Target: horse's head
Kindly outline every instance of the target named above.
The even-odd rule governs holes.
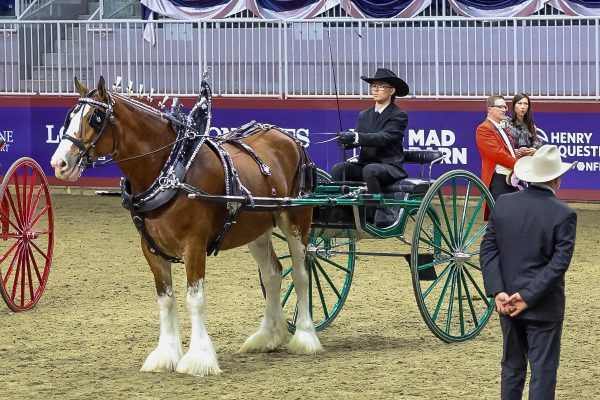
[[[75,87],[81,96],[76,105],[70,109],[65,119],[64,132],[58,147],[51,159],[51,164],[54,169],[57,178],[69,181],[76,181],[86,167],[90,165],[94,159],[113,152],[115,144],[113,126],[113,99],[106,89],[104,78],[100,77],[98,82],[97,89],[90,91],[75,77]],[[106,134],[107,129],[113,131],[111,136]]]

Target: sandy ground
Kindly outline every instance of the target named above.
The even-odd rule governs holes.
[[[358,261],[353,285],[344,309],[332,325],[319,335],[327,352],[317,356],[292,356],[283,349],[273,353],[253,355],[236,354],[236,350],[258,326],[263,310],[263,303],[255,264],[245,248],[225,252],[209,260],[207,278],[208,315],[207,326],[217,350],[223,374],[201,378],[173,373],[143,373],[138,370],[147,355],[155,346],[158,338],[158,314],[152,277],[140,250],[139,237],[118,198],[58,194],[54,196],[56,221],[56,248],[49,283],[39,304],[29,312],[14,314],[0,302],[0,399],[50,398],[73,399],[165,399],[217,398],[332,399],[499,399],[501,337],[497,315],[493,318],[480,336],[465,343],[448,345],[433,336],[422,321],[414,300],[408,267],[403,260],[362,257]],[[575,256],[567,277],[567,308],[557,394],[558,399],[600,399],[600,338],[598,334],[600,282],[598,271],[600,206],[574,205],[579,215],[578,238]],[[189,322],[184,302],[185,275],[182,266],[174,266],[174,273],[185,347],[189,336]],[[393,240],[369,244],[374,247],[391,245]]]

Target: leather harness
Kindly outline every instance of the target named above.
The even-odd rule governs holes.
[[[179,109],[172,112],[169,118],[177,130],[177,139],[169,156],[161,171],[150,187],[140,194],[132,195],[129,181],[123,177],[121,181],[121,190],[122,204],[131,214],[134,223],[147,245],[150,252],[173,263],[183,263],[181,258],[167,254],[159,248],[147,229],[145,223],[145,214],[169,203],[180,189],[201,200],[213,201],[226,203],[227,214],[219,231],[207,248],[207,255],[217,255],[226,234],[236,221],[237,217],[242,209],[260,211],[282,209],[282,205],[275,202],[271,205],[262,204],[257,206],[250,191],[242,184],[230,154],[223,148],[223,144],[229,143],[245,151],[256,163],[264,176],[271,177],[270,169],[251,147],[240,140],[260,132],[275,129],[293,138],[300,151],[299,175],[297,188],[301,194],[314,192],[316,184],[316,167],[299,141],[285,131],[272,125],[260,124],[252,121],[226,135],[214,138],[208,136],[211,117],[211,95],[209,86],[203,80],[201,94],[189,117],[184,116]],[[225,195],[210,195],[184,182],[188,171],[202,145],[206,145],[217,155],[223,167],[225,179]],[[272,185],[272,194],[274,198],[277,194]]]

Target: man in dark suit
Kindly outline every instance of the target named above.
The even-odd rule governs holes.
[[[563,163],[558,149],[552,145],[544,145],[532,156],[521,157],[514,165],[514,174],[531,185],[522,191],[500,196],[491,212],[486,233],[481,243],[480,260],[487,295],[495,297],[496,309],[500,315],[500,322],[503,334],[502,378],[501,391],[503,400],[521,399],[525,381],[528,361],[531,372],[529,399],[541,400],[554,398],[560,354],[560,344],[565,306],[564,275],[570,263],[574,251],[577,217],[575,212],[555,196],[563,174],[575,166],[577,162]]]
[[[394,104],[396,96],[401,97],[408,95],[409,87],[405,82],[389,69],[381,68],[376,71],[374,77],[361,76],[361,79],[370,84],[371,93],[375,102],[374,106],[360,112],[355,130],[338,133],[338,143],[347,148],[361,147],[357,162],[344,162],[334,165],[332,172],[332,180],[337,181],[345,180],[366,182],[368,193],[380,193],[381,187],[407,177],[403,164],[404,156],[402,144],[408,121],[408,115]]]

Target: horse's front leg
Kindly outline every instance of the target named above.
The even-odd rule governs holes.
[[[199,375],[218,374],[222,372],[218,364],[217,355],[214,348],[205,326],[206,300],[204,289],[204,281],[206,257],[205,247],[201,248],[196,245],[193,250],[186,252],[190,255],[185,257],[185,262],[187,274],[187,295],[186,299],[191,319],[191,333],[189,349],[177,366],[177,372],[193,375]]]
[[[171,263],[151,253],[142,239],[142,246],[144,254],[154,276],[157,294],[157,300],[159,308],[160,322],[160,335],[157,347],[148,356],[140,370],[150,372],[172,371],[176,368],[183,354],[181,344],[179,333],[179,324],[176,306],[176,302],[172,287]]]

